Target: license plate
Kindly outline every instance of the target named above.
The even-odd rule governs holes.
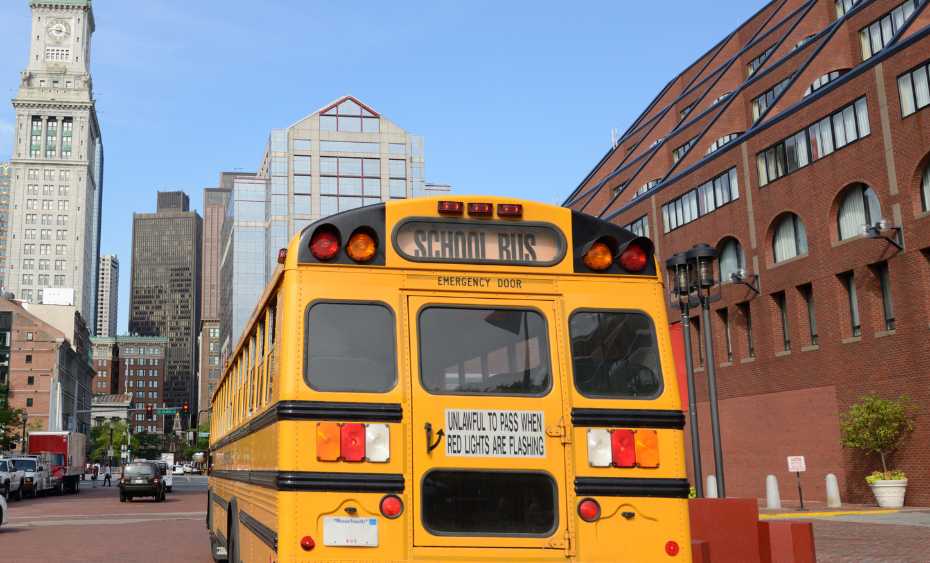
[[[137,479],[133,480],[133,483],[138,484],[142,484],[146,483],[146,480],[144,479]]]
[[[373,547],[378,546],[378,518],[327,517],[323,518],[323,532],[324,546],[340,546]]]

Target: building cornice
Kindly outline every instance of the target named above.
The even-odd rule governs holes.
[[[31,109],[49,108],[58,109],[87,110],[95,113],[95,101],[74,101],[54,100],[50,101],[13,99],[12,104],[14,108]]]

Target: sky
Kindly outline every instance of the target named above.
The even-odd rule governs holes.
[[[456,193],[506,195],[559,205],[608,150],[613,127],[622,133],[670,80],[764,5],[763,0],[735,0],[642,2],[629,0],[560,2],[548,1],[423,0],[410,2],[291,0],[93,0],[96,25],[92,46],[92,73],[105,153],[101,254],[116,254],[121,261],[118,329],[127,331],[131,258],[132,212],[154,212],[156,190],[185,190],[194,208],[202,209],[202,188],[215,186],[220,170],[256,170],[271,128],[284,128],[342,95],[352,94],[403,128],[424,137],[426,180],[452,184]],[[29,0],[0,0],[0,94],[12,100],[27,60],[30,25]],[[13,139],[13,108],[0,103],[0,160],[9,159]]]

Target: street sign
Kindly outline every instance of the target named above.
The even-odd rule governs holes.
[[[187,434],[187,439],[189,443],[194,441],[194,434],[196,434],[192,431],[189,431]]]
[[[788,456],[787,458],[788,468],[789,472],[797,473],[806,471],[805,456]]]
[[[158,408],[160,409],[156,409],[156,414],[161,415],[173,415],[177,414],[178,409],[176,408]]]
[[[108,457],[113,457],[114,455],[114,450],[111,446],[111,448],[108,448]]]
[[[198,432],[198,436],[201,438],[208,438],[210,434],[209,432]]]

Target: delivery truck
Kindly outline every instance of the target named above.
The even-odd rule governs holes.
[[[75,494],[79,491],[79,483],[83,474],[86,456],[86,437],[83,433],[64,431],[52,431],[48,432],[31,432],[28,437],[28,450],[30,454],[48,456],[48,468],[52,489],[60,494],[65,492]]]

